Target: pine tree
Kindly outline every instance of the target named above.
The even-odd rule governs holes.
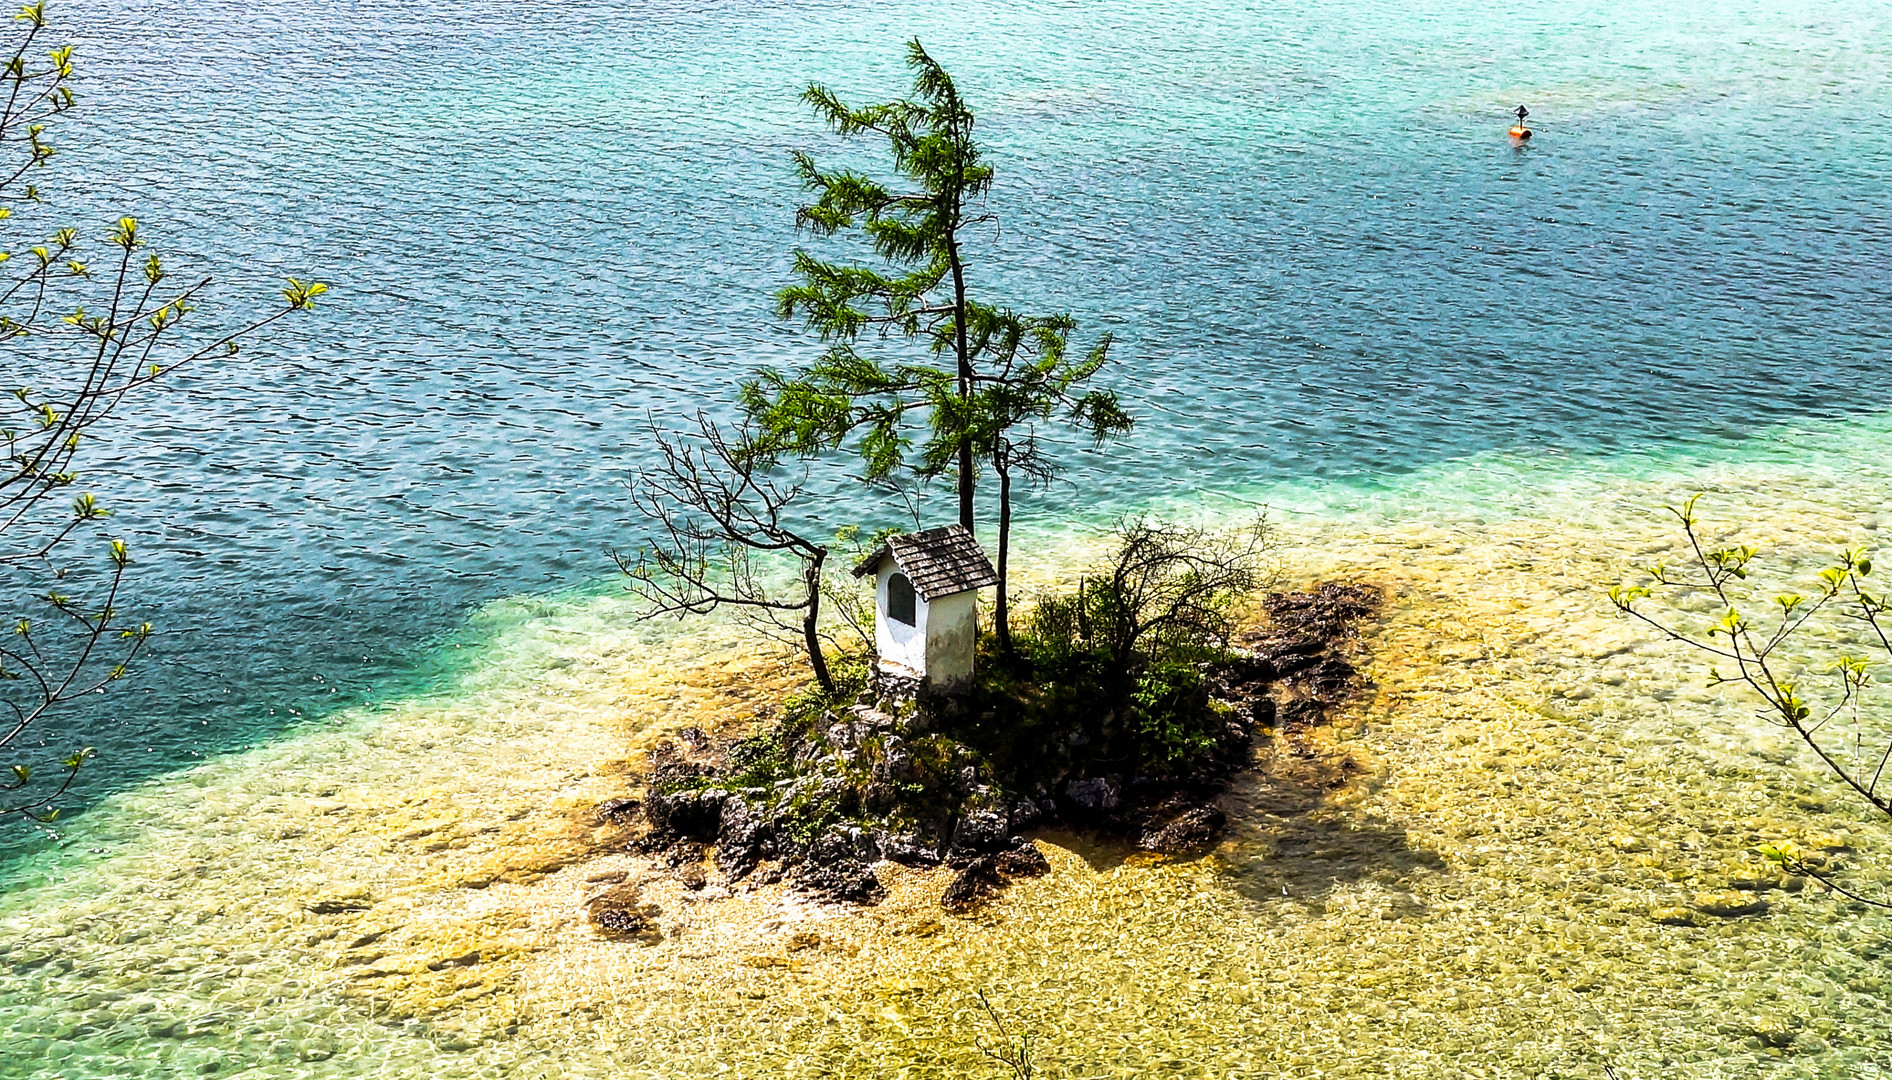
[[[804,152],[794,156],[801,179],[816,200],[797,211],[797,225],[823,237],[856,230],[869,241],[881,267],[823,260],[804,250],[795,252],[796,283],[778,294],[778,314],[814,329],[829,346],[813,364],[795,374],[766,370],[743,388],[744,406],[758,430],[758,453],[808,455],[846,447],[861,455],[868,480],[881,480],[904,468],[924,477],[955,476],[960,525],[976,528],[974,493],[981,467],[990,464],[1000,476],[998,633],[1009,648],[1006,583],[1013,474],[1047,481],[1057,470],[1034,434],[1038,423],[1061,417],[1100,444],[1132,426],[1112,391],[1079,389],[1105,365],[1112,339],[1107,334],[1079,360],[1067,355],[1074,320],[1068,315],[1029,316],[972,298],[963,239],[993,181],[993,171],[973,137],[974,117],[948,74],[916,40],[908,43],[908,65],[915,71],[914,98],[852,109],[826,87],[811,83],[802,99],[842,137],[879,136],[888,142],[894,171],[910,186],[895,188],[855,171],[824,171]],[[921,344],[931,359],[870,357],[857,347],[869,332],[874,339],[901,338]],[[909,414],[919,414],[926,430],[915,448]]]

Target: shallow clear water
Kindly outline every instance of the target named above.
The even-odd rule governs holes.
[[[963,1075],[974,1063],[967,994],[983,985],[1038,1029],[1061,1075],[1596,1075],[1884,1076],[1883,920],[1777,892],[1768,918],[1676,929],[1646,916],[1731,876],[1748,836],[1807,827],[1793,808],[1819,785],[1733,704],[1676,689],[1699,671],[1603,616],[1599,591],[1660,540],[1648,509],[1702,487],[1791,551],[1819,551],[1878,529],[1891,441],[1876,369],[1892,333],[1885,207],[1892,18],[1881,5],[1531,4],[572,5],[532,17],[503,5],[85,4],[54,10],[78,40],[89,114],[67,125],[49,219],[134,212],[171,248],[218,268],[234,311],[270,277],[317,271],[337,289],[323,312],[129,414],[98,478],[145,557],[137,599],[166,630],[164,657],[91,734],[104,757],[65,841],[18,844],[0,911],[9,928],[0,1023],[30,1049],[0,1067],[18,1075],[337,1074]],[[992,140],[1001,226],[977,241],[997,292],[1119,335],[1117,377],[1145,424],[1120,453],[1073,453],[1072,481],[1029,507],[1029,570],[1048,577],[1075,565],[1088,527],[1128,507],[1225,514],[1267,502],[1292,538],[1295,573],[1362,572],[1399,591],[1359,728],[1331,752],[1360,754],[1373,782],[1305,807],[1256,802],[1217,861],[1129,867],[1057,848],[1057,873],[978,927],[896,904],[864,922],[734,897],[658,948],[634,953],[590,941],[575,914],[591,866],[574,810],[624,787],[614,769],[657,731],[703,714],[741,719],[720,660],[689,666],[701,643],[634,626],[601,551],[636,534],[620,481],[644,454],[643,422],[721,408],[741,372],[810,355],[813,344],[767,317],[792,242],[789,149],[832,149],[793,100],[809,78],[863,98],[902,88],[899,41],[917,33],[955,72]],[[898,518],[834,479],[813,514],[835,523]],[[359,888],[368,912],[312,916],[310,897]],[[1838,802],[1816,824],[1885,850]],[[1540,137],[1514,149],[1501,132],[1521,99]],[[789,950],[782,936],[813,919],[832,947]],[[1786,1052],[1755,1033],[1771,1023],[1807,1033]],[[1618,851],[1610,831],[1637,814],[1644,837]]]

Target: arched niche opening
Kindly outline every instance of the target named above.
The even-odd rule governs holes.
[[[887,584],[887,611],[889,619],[908,626],[916,626],[916,593],[910,581],[906,575],[897,571],[889,576]]]

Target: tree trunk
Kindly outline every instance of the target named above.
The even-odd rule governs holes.
[[[807,602],[803,623],[804,644],[815,679],[824,693],[833,694],[835,690],[834,681],[826,663],[818,633],[822,570],[827,552],[826,548],[816,548],[806,565],[804,575],[807,591]]]
[[[958,392],[962,401],[969,399],[972,391],[973,371],[970,360],[967,333],[967,306],[964,274],[957,244],[956,229],[961,211],[959,190],[954,191],[946,241],[953,280],[954,296],[955,348],[957,363]],[[958,492],[960,524],[970,532],[975,529],[974,496],[976,468],[970,437],[960,439],[958,447]],[[963,174],[958,182],[963,186]]]
[[[997,588],[995,622],[995,632],[1003,655],[1009,658],[1015,654],[1009,623],[1008,578],[1009,530],[1011,521],[1010,470],[1003,450],[994,456],[994,464],[999,480],[999,517],[997,559]]]

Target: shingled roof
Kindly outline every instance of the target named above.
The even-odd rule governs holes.
[[[891,556],[921,597],[929,603],[938,598],[998,584],[997,573],[973,535],[961,525],[954,524],[921,532],[890,537],[885,545],[862,561],[854,570],[854,576],[859,577],[874,573],[883,560]]]

